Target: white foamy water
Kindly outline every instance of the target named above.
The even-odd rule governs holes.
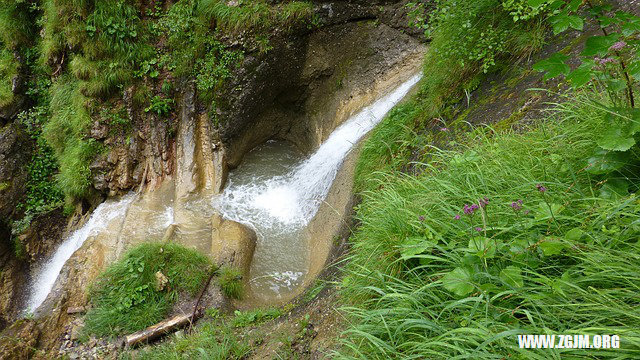
[[[249,169],[243,169],[243,164],[235,171],[230,174],[229,181],[222,195],[214,201],[214,206],[220,210],[224,217],[246,224],[255,229],[258,236],[258,244],[254,255],[251,272],[251,283],[258,294],[270,293],[278,298],[282,289],[290,289],[301,284],[308,269],[308,246],[301,238],[302,231],[317,212],[322,202],[326,197],[341,165],[349,152],[358,141],[378,124],[421,78],[421,73],[413,77],[376,102],[357,113],[336,129],[314,154],[305,159],[301,158],[288,168],[284,166],[281,173],[266,177],[254,168],[261,166],[266,167],[268,162],[277,162],[279,159],[257,158],[253,160],[254,164],[248,164]],[[290,159],[284,163],[291,163]]]
[[[127,209],[134,199],[135,195],[128,195],[117,201],[107,201],[98,206],[89,219],[82,227],[75,231],[67,238],[59,246],[53,255],[44,263],[35,276],[31,288],[30,296],[27,303],[26,312],[32,312],[42,304],[53,287],[60,272],[66,262],[83,244],[89,237],[97,235],[115,221],[123,222]]]
[[[340,166],[348,153],[355,144],[384,118],[387,113],[396,105],[421,78],[421,73],[413,77],[389,94],[357,113],[336,129],[314,154],[302,162],[286,175],[273,177],[265,180],[236,186],[230,183],[217,203],[224,215],[234,220],[254,225],[269,220],[264,218],[265,215],[282,224],[302,226],[307,224],[315,214],[328,192]]]

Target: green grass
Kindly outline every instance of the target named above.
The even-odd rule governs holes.
[[[423,175],[410,176],[397,173],[379,174],[376,191],[365,191],[357,215],[362,225],[354,236],[349,275],[343,280],[343,296],[350,304],[344,309],[354,323],[346,332],[341,358],[510,358],[525,359],[567,356],[586,357],[634,357],[640,353],[640,309],[635,295],[640,285],[639,227],[636,220],[640,210],[640,203],[633,193],[637,188],[636,166],[609,179],[594,177],[586,170],[587,160],[596,148],[596,137],[604,128],[600,106],[582,96],[559,107],[556,114],[524,134],[508,132],[491,136],[483,129],[478,129],[454,151],[435,151]],[[623,349],[609,352],[592,350],[527,350],[518,348],[516,334],[581,334],[621,334]],[[462,214],[462,205],[476,203],[485,196],[491,200],[486,209],[469,216]],[[524,210],[515,211],[510,204],[522,198]],[[548,190],[543,194],[535,188],[542,183]],[[463,215],[461,220],[453,220],[456,214]]]
[[[144,350],[134,356],[130,354],[124,354],[123,359],[144,359],[154,360],[196,358],[201,359],[223,360],[234,359],[243,359],[249,354],[251,349],[247,339],[237,334],[229,327],[223,323],[218,321],[209,321],[195,329],[193,333],[186,336],[178,337],[147,350]]]
[[[194,332],[186,336],[175,337],[171,340],[135,355],[135,359],[181,359],[193,357],[204,359],[218,359],[222,360],[246,358],[250,353],[249,338],[256,335],[249,332],[252,328],[282,315],[286,309],[273,308],[269,309],[256,309],[245,311],[235,311],[232,316],[221,316],[218,311],[207,311],[207,314],[213,314],[213,318],[207,319],[195,328]],[[124,354],[123,359],[133,359],[132,354]]]
[[[180,293],[185,292],[195,297],[202,288],[209,274],[211,263],[204,255],[176,244],[145,243],[129,250],[122,259],[112,265],[98,278],[89,291],[92,307],[86,315],[84,331],[88,334],[100,336],[116,336],[137,331],[163,320]],[[156,274],[159,270],[169,280],[165,288],[161,290],[156,288]]]
[[[97,144],[85,139],[86,134],[91,123],[91,118],[88,110],[89,100],[79,92],[78,81],[69,76],[64,76],[56,81],[51,88],[50,117],[43,128],[43,136],[53,149],[60,168],[60,172],[57,177],[60,189],[62,189],[69,200],[87,195],[91,185],[89,162],[98,151]]]
[[[296,1],[292,1],[277,5],[270,5],[262,0],[241,0],[239,6],[229,6],[226,1],[216,0],[200,0],[198,4],[199,13],[203,16],[206,21],[210,22],[215,20],[218,28],[228,31],[236,32],[248,30],[259,31],[264,31],[278,26],[285,27],[290,27],[295,24],[311,20],[313,13],[313,6],[310,2]]]
[[[6,106],[12,103],[14,99],[14,94],[12,88],[12,80],[18,73],[18,64],[11,52],[5,49],[0,48],[0,107]]]
[[[241,327],[254,326],[259,325],[267,321],[275,319],[283,314],[283,310],[278,308],[271,308],[263,309],[257,308],[259,309],[255,309],[244,311],[235,310],[234,316],[231,322],[231,326],[237,328]]]
[[[239,299],[243,297],[244,293],[244,289],[242,272],[238,269],[227,267],[221,267],[218,278],[218,283],[223,293],[228,297],[232,299]]]

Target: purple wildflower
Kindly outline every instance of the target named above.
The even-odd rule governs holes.
[[[484,208],[489,204],[489,199],[486,197],[482,198],[484,199],[479,199],[479,201],[478,201],[481,207]]]
[[[473,214],[474,210],[473,207],[467,204],[465,204],[463,208],[463,212],[465,215],[469,215]]]
[[[597,64],[601,65],[605,65],[616,61],[616,59],[614,58],[608,57],[610,58],[605,58],[595,57],[594,60]]]
[[[537,183],[536,187],[539,192],[543,193],[547,191],[546,187],[542,186],[544,185],[538,184]]]
[[[530,211],[531,210],[526,209],[528,210],[524,210],[523,213],[524,215],[528,215]]]
[[[623,41],[619,41],[615,43],[608,49],[611,51],[618,51],[625,47],[627,44],[627,43]]]
[[[482,232],[483,230],[483,228],[479,227],[475,227],[475,230],[479,232]]]
[[[457,213],[454,217],[454,220],[460,220],[461,218],[462,217],[458,214]]]
[[[511,208],[512,206],[513,210],[517,212],[521,210],[522,208],[522,200],[518,200],[511,203]]]
[[[450,130],[446,127],[443,127],[439,129],[441,130],[439,131],[443,132],[447,132]]]
[[[419,218],[419,222],[420,220],[421,222],[425,220],[425,217],[421,215],[417,218]]]

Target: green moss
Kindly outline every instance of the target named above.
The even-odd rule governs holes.
[[[9,188],[12,185],[8,182],[0,182],[0,192],[1,192]]]
[[[207,279],[212,264],[204,255],[176,244],[145,243],[129,250],[122,259],[111,265],[99,277],[89,290],[89,294],[92,307],[86,316],[84,333],[102,336],[115,336],[140,330],[161,321],[166,315],[182,291],[194,296],[199,292]],[[164,288],[157,288],[156,272],[161,273],[168,279]]]

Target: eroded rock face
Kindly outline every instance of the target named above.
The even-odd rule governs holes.
[[[219,116],[221,120],[220,135],[227,152],[227,159],[230,167],[237,166],[246,152],[267,140],[274,138],[288,140],[305,152],[317,147],[340,123],[375,96],[373,90],[379,80],[391,69],[422,52],[422,45],[414,38],[384,24],[378,24],[372,21],[345,21],[334,25],[326,26],[306,34],[284,38],[275,38],[271,41],[274,49],[264,56],[247,56],[241,69],[230,84],[224,102],[220,102]],[[359,13],[350,13],[358,19],[376,14],[363,15]]]
[[[7,220],[11,218],[16,212],[16,206],[25,192],[27,176],[27,169],[25,164],[28,164],[32,153],[32,142],[26,133],[15,123],[12,123],[0,128],[0,222],[4,222],[7,226]],[[9,239],[4,239],[0,238],[0,241]]]
[[[248,278],[250,267],[257,241],[257,236],[255,232],[247,226],[231,220],[225,219],[219,214],[214,214],[211,219],[212,227],[212,232],[211,253],[215,263],[219,265],[228,265],[242,270],[246,280]]]
[[[0,334],[0,359],[27,359],[31,358],[36,349],[36,347],[40,331],[33,320],[22,320],[16,322],[9,328]]]

